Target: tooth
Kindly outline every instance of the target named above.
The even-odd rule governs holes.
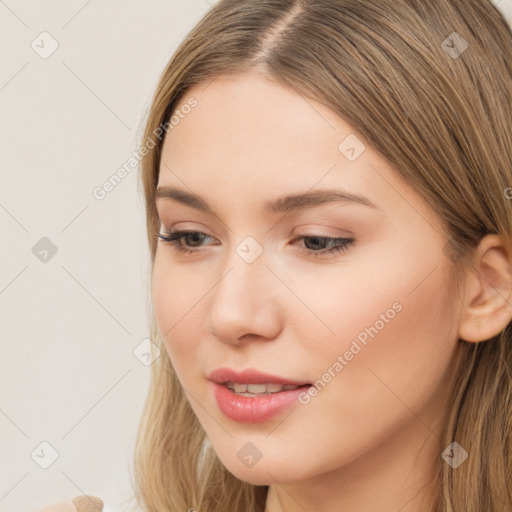
[[[266,392],[267,388],[267,384],[248,384],[247,387],[247,392],[252,393],[262,393]]]
[[[225,386],[235,392],[244,396],[253,396],[266,395],[283,391],[295,389],[299,388],[301,386],[293,385],[283,385],[274,383],[262,384],[254,384],[234,383],[230,381],[225,383]]]

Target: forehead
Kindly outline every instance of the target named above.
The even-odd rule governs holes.
[[[272,178],[275,187],[279,188],[280,177],[286,183],[293,177],[311,184],[335,165],[338,178],[343,169],[356,168],[361,170],[361,165],[346,159],[340,151],[339,144],[354,130],[327,107],[314,100],[305,97],[289,87],[262,75],[250,74],[246,75],[223,75],[210,82],[199,84],[188,90],[176,108],[178,123],[169,131],[164,144],[162,161],[173,169],[185,171],[189,177],[215,174],[217,180],[225,179],[233,183],[236,178],[243,177],[247,184]],[[183,106],[193,98],[197,104],[184,112]]]
[[[222,75],[208,82],[199,84],[189,89],[175,109],[179,120],[168,133],[163,147],[158,186],[179,186],[203,197],[230,203],[253,201],[263,204],[268,198],[319,188],[341,188],[367,197],[376,204],[410,215],[413,208],[426,211],[417,195],[381,156],[356,135],[354,129],[326,105],[305,96],[284,84],[260,74]],[[358,158],[348,158],[347,149],[350,145],[356,148]],[[194,108],[182,108],[191,98],[196,102]]]
[[[336,155],[337,149],[335,133],[340,130],[349,132],[349,127],[334,126],[326,117],[335,117],[324,107],[327,112],[319,112],[294,90],[279,83],[260,76],[219,77],[209,84],[196,86],[188,92],[187,96],[197,99],[197,106],[182,119],[169,138],[169,149],[175,157],[186,156],[187,160],[196,157],[207,158],[211,163],[221,160],[248,168],[251,162],[259,165],[277,160],[282,166],[284,157],[291,162],[315,159],[330,149],[331,156]],[[215,155],[210,151],[215,147]]]

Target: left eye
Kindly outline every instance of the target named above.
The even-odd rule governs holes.
[[[338,254],[348,249],[348,247],[354,243],[354,238],[340,238],[326,237],[313,235],[301,236],[297,240],[310,241],[309,245],[314,247],[320,245],[322,246],[320,251],[309,248],[301,248],[302,251],[309,255],[315,256],[329,254]],[[323,248],[326,244],[329,248]],[[305,243],[306,247],[309,244]]]
[[[356,241],[352,238],[337,238],[312,235],[297,237],[294,241],[310,241],[304,245],[316,247],[316,248],[301,247],[300,251],[310,256],[315,257],[328,254],[339,254],[346,249]],[[180,253],[191,253],[198,252],[197,249],[192,249],[189,247],[201,247],[201,241],[207,238],[213,238],[204,233],[197,231],[189,231],[183,230],[181,231],[174,231],[163,233],[157,233],[157,236],[166,244],[171,245],[173,249]],[[188,240],[193,245],[184,245],[182,240]]]

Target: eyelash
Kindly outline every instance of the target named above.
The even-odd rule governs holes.
[[[310,249],[302,248],[299,250],[303,253],[309,256],[317,257],[331,254],[334,255],[344,252],[350,246],[354,243],[354,239],[350,238],[339,238],[310,235],[300,237],[294,240],[300,240],[308,238],[316,238],[322,240],[326,240],[330,242],[338,242],[340,245],[335,246],[330,249],[325,249],[321,251],[314,251]],[[212,238],[210,236],[198,231],[177,230],[179,231],[164,232],[163,234],[157,232],[156,234],[162,241],[162,243],[171,245],[176,252],[184,254],[191,254],[199,251],[196,249],[187,249],[180,243],[185,236],[192,234],[199,234],[209,238]]]

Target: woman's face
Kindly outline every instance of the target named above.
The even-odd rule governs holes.
[[[179,113],[164,143],[158,187],[171,187],[200,198],[209,211],[167,196],[156,199],[162,234],[176,229],[197,232],[176,241],[191,254],[159,240],[153,271],[152,295],[157,322],[170,358],[189,401],[222,463],[237,477],[257,485],[303,481],[322,475],[343,473],[349,479],[398,464],[409,471],[427,437],[434,447],[458,359],[457,322],[459,303],[453,286],[440,222],[423,201],[376,152],[355,137],[352,128],[327,107],[261,75],[219,76],[213,82],[192,87],[178,107]],[[301,383],[317,383],[317,394],[312,387],[279,395],[293,397],[288,405],[269,414],[267,406],[278,398],[238,397],[222,386],[227,403],[218,404],[210,373],[221,367],[241,372],[249,368]],[[336,189],[364,199],[347,200],[278,201],[281,197]],[[423,446],[426,460],[441,457],[437,446],[430,451]],[[272,201],[274,209],[263,207]]]

